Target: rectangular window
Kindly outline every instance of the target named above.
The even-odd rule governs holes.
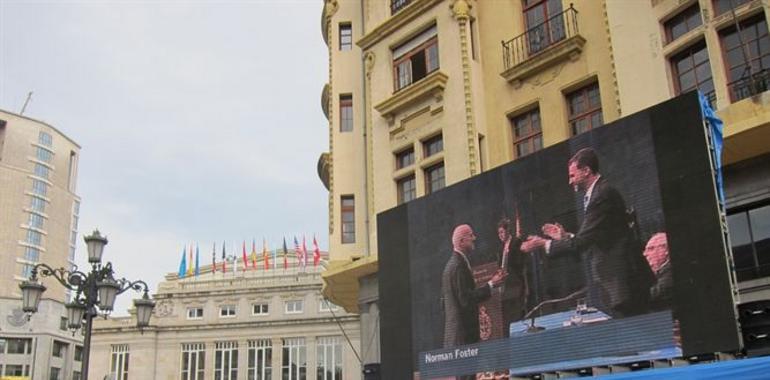
[[[38,246],[42,246],[42,235],[40,232],[32,230],[27,230],[27,236],[26,243]]]
[[[260,339],[256,340],[252,340],[248,342],[248,380],[268,380],[272,379],[272,367],[271,363],[272,359],[272,352],[271,341],[268,339]]]
[[[731,10],[732,9],[749,2],[751,0],[713,0],[714,10],[715,16],[718,16],[722,14]]]
[[[352,95],[348,94],[341,94],[339,98],[340,122],[340,132],[349,132],[353,130],[353,104]]]
[[[36,179],[32,179],[32,192],[37,195],[43,196],[43,197],[47,196],[48,184],[45,182],[41,180]]]
[[[76,190],[75,186],[76,182],[75,178],[77,174],[77,154],[71,150],[68,165],[68,188],[72,193]]]
[[[252,315],[268,315],[269,313],[269,305],[265,303],[260,303],[262,304],[253,304],[252,307]]]
[[[34,174],[40,178],[49,179],[50,172],[50,168],[44,165],[39,163],[35,163],[34,166]]]
[[[74,372],[73,370],[73,380],[80,380],[82,379],[81,372],[79,370],[75,370]]]
[[[53,345],[52,352],[52,356],[59,358],[62,358],[66,356],[67,349],[69,345],[67,343],[54,340]]]
[[[181,345],[182,354],[181,365],[181,380],[203,380],[205,376],[205,343],[186,343]]]
[[[705,94],[711,93],[714,89],[711,70],[709,63],[708,52],[704,41],[702,41],[674,56],[670,59],[672,68],[672,72],[675,80],[675,88],[678,94],[685,93],[694,89],[698,89]]]
[[[237,342],[231,341],[226,342],[216,342],[215,345],[216,349],[215,353],[214,374],[214,380],[237,380],[238,376],[238,346]]]
[[[34,265],[30,264],[22,264],[21,276],[25,278],[27,278],[31,277],[32,271],[34,267]]]
[[[285,313],[288,314],[295,314],[302,313],[303,311],[303,300],[287,300],[289,301],[285,301]]]
[[[307,364],[305,340],[304,338],[289,338],[283,339],[282,356],[282,380],[306,380],[306,372]]]
[[[702,25],[702,20],[699,7],[697,2],[673,17],[664,23],[664,27],[666,34],[667,41],[671,42],[675,40],[690,31]]]
[[[37,147],[36,148],[36,158],[40,161],[47,163],[49,163],[52,161],[52,157],[53,155],[51,151],[45,148],[39,146]]]
[[[426,195],[434,192],[445,187],[444,163],[442,162],[425,169]]]
[[[408,5],[412,0],[390,0],[391,8],[391,15],[395,14],[400,10]]]
[[[728,79],[728,84],[731,100],[736,102],[753,94],[749,78],[749,67],[747,63],[751,62],[751,74],[756,74],[763,70],[770,70],[770,37],[766,20],[763,14],[740,22],[741,37],[733,26],[719,32]]]
[[[49,380],[61,380],[60,375],[61,369],[56,367],[51,367],[50,369],[49,376]]]
[[[31,198],[30,208],[35,211],[42,213],[45,213],[46,203],[46,201],[41,198],[40,198],[33,196]]]
[[[111,358],[110,371],[114,380],[128,380],[129,362],[129,347],[127,344],[111,345]]]
[[[187,308],[187,319],[202,319],[203,317],[203,308],[201,307],[189,307],[191,308]]]
[[[524,0],[524,14],[526,29],[528,54],[534,54],[539,52],[551,45],[566,38],[564,21],[562,13],[562,0]]]
[[[38,138],[38,143],[41,145],[48,147],[52,147],[52,136],[48,133],[40,130]]]
[[[6,338],[6,346],[8,354],[31,354],[31,339],[27,338]]]
[[[342,225],[341,234],[342,244],[355,243],[355,205],[354,196],[350,195],[341,197],[341,221]]]
[[[29,376],[29,365],[12,365],[10,364],[5,366],[5,375],[8,376]]]
[[[569,123],[572,135],[577,135],[602,125],[603,119],[600,95],[598,82],[594,83],[579,89],[567,95],[567,100],[569,108]]]
[[[28,222],[28,226],[31,227],[39,229],[43,229],[44,225],[44,218],[40,215],[34,213],[30,213],[29,216]]]
[[[438,44],[437,35],[437,27],[433,26],[393,50],[394,87],[396,91],[408,86],[413,83],[418,81],[439,68]]]
[[[347,51],[352,49],[352,28],[351,24],[347,23],[340,23],[339,26],[339,51]]]
[[[770,204],[730,214],[727,219],[732,247],[735,267],[738,281],[744,281],[762,277],[770,276]]]
[[[414,152],[414,148],[410,147],[395,154],[396,162],[396,169],[401,169],[409,166],[413,164],[415,159]]]
[[[222,317],[235,317],[236,315],[236,306],[234,305],[221,305],[219,310],[220,310],[219,316]]]
[[[39,262],[40,255],[40,251],[38,248],[32,247],[25,247],[25,254],[24,258],[29,261],[34,262]]]
[[[339,310],[339,306],[324,298],[320,298],[319,301],[319,312],[330,312],[337,311]]]
[[[416,197],[416,182],[415,175],[413,174],[406,177],[400,179],[396,181],[397,187],[397,198],[398,204],[402,204],[411,200]]]
[[[67,317],[62,316],[60,319],[59,329],[62,331],[67,331],[68,327],[68,321]]]
[[[83,346],[77,345],[75,347],[74,356],[74,360],[79,362],[82,361],[83,353]]]
[[[442,135],[438,135],[423,142],[423,156],[426,158],[436,154],[443,151],[443,139]]]
[[[338,337],[319,337],[317,341],[317,380],[342,380],[342,350],[341,339]]]
[[[532,110],[512,118],[511,119],[514,153],[516,158],[522,157],[539,150],[543,148],[542,139],[542,131],[539,111],[539,107]]]

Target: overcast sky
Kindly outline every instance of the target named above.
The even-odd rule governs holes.
[[[82,200],[77,257],[82,269],[86,253],[81,236],[98,227],[109,239],[104,258],[112,262],[119,276],[147,281],[154,290],[166,272],[176,272],[184,244],[200,243],[202,263],[210,263],[212,243],[226,241],[229,249],[245,240],[266,238],[273,248],[285,237],[317,234],[322,250],[327,248],[327,193],[315,172],[319,154],[329,148],[327,124],[320,107],[321,90],[327,79],[327,53],[320,31],[321,0],[181,1],[32,1],[0,0],[0,108],[19,113],[29,90],[35,92],[24,115],[50,123],[82,146],[77,191]],[[124,314],[135,295],[119,296],[116,314]]]

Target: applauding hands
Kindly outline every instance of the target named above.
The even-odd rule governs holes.
[[[532,235],[528,236],[526,240],[522,242],[520,249],[522,252],[529,253],[535,251],[535,250],[544,248],[549,240],[561,240],[569,237],[570,235],[564,228],[563,226],[558,223],[545,223],[541,229],[543,234],[549,238],[547,239],[540,236]]]

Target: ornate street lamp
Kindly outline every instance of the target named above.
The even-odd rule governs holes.
[[[53,277],[67,289],[74,291],[75,295],[71,301],[65,305],[68,319],[68,326],[73,332],[80,328],[84,325],[84,339],[82,365],[81,372],[83,380],[88,380],[88,369],[92,323],[93,318],[100,314],[106,316],[113,310],[116,296],[130,289],[138,292],[143,291],[142,298],[134,300],[137,319],[137,326],[140,330],[148,326],[155,303],[149,296],[149,287],[143,280],[131,281],[124,278],[116,280],[113,275],[112,263],[108,262],[102,266],[101,261],[104,248],[108,241],[96,229],[93,234],[84,238],[88,251],[88,260],[92,267],[90,272],[86,273],[77,270],[75,265],[70,271],[63,268],[55,269],[43,263],[35,265],[31,272],[30,278],[19,285],[22,291],[22,310],[28,314],[28,318],[37,311],[42,294],[47,288],[38,280],[38,274],[42,277]]]

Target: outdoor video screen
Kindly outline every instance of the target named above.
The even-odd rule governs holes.
[[[519,159],[378,215],[382,378],[497,379],[562,369],[581,368],[739,349],[740,343],[731,291],[726,246],[720,223],[715,183],[707,143],[707,134],[697,95],[693,93],[666,102]]]

